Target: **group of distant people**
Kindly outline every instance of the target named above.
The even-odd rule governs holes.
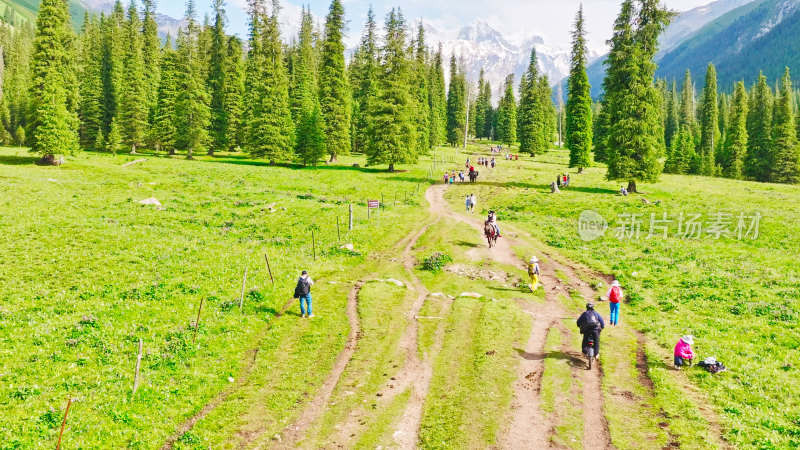
[[[507,153],[505,156],[506,161],[507,160],[511,160],[516,161],[519,159],[519,156],[515,154],[511,154]]]
[[[556,178],[556,185],[559,187],[569,187],[571,179],[569,174],[558,174]]]
[[[466,212],[473,213],[476,205],[476,197],[474,193],[473,194],[467,195],[465,201]]]

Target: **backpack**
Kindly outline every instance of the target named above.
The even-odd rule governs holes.
[[[307,280],[300,278],[295,289],[294,298],[297,299],[310,293],[310,285]]]
[[[615,286],[616,287],[612,287],[609,297],[610,304],[611,303],[620,303],[621,299],[621,292],[620,288]]]
[[[584,316],[586,320],[585,320],[584,324],[581,328],[581,331],[585,333],[585,332],[594,330],[599,328],[600,324],[596,312],[592,311],[587,311]]]

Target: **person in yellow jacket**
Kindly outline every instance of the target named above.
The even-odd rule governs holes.
[[[531,281],[529,287],[532,292],[539,287],[539,278],[540,272],[539,268],[538,259],[536,256],[532,256],[528,264],[527,268]]]

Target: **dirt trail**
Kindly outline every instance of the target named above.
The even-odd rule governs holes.
[[[291,448],[304,438],[306,432],[316,421],[324,411],[347,365],[355,352],[361,333],[358,315],[358,298],[363,282],[358,282],[352,288],[348,295],[347,308],[347,314],[350,330],[345,346],[338,356],[332,369],[325,381],[311,401],[304,407],[303,411],[296,421],[285,429],[281,443],[273,446],[275,448]],[[258,441],[261,435],[252,437],[249,441],[243,443],[240,448],[247,447],[250,443]]]
[[[552,425],[541,411],[539,395],[543,370],[544,346],[547,333],[562,318],[571,316],[557,297],[559,293],[567,294],[567,287],[578,290],[585,298],[592,298],[595,294],[591,287],[579,280],[573,270],[550,258],[540,266],[540,281],[544,287],[546,300],[545,306],[529,304],[523,306],[523,310],[533,316],[533,323],[525,351],[519,353],[521,358],[512,406],[511,420],[500,439],[502,448],[545,448],[550,446],[550,432]],[[584,373],[584,414],[585,428],[592,438],[585,441],[585,448],[611,449],[610,433],[602,411],[601,371],[593,370]],[[477,261],[486,259],[524,269],[526,265],[514,252],[513,247],[518,242],[507,233],[497,241],[497,245],[491,250],[485,247],[472,251],[468,256]],[[466,223],[482,234],[483,230],[482,217],[461,215],[452,211],[444,198],[446,186],[440,185],[429,188],[428,195],[432,212]],[[556,275],[556,270],[562,270],[570,279],[570,285],[566,286]]]
[[[198,412],[179,426],[174,434],[167,438],[161,449],[166,450],[172,449],[176,441],[182,437],[187,432],[193,428],[196,423],[204,418],[224,401],[247,381],[252,370],[255,364],[259,346],[261,341],[272,327],[270,322],[259,333],[253,341],[255,345],[242,357],[242,369],[234,384],[231,385],[219,393]],[[275,315],[274,320],[278,319],[293,305],[294,300],[290,300],[283,307],[280,312]]]

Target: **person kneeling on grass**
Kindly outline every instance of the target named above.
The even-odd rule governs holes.
[[[694,357],[693,351],[691,347],[693,344],[693,337],[690,335],[685,335],[677,343],[674,350],[674,363],[676,370],[680,370],[683,365],[686,364],[690,365]]]
[[[312,309],[312,297],[310,291],[311,287],[314,283],[312,279],[309,276],[307,271],[303,270],[295,289],[294,298],[298,298],[300,302],[301,317],[314,317]]]

